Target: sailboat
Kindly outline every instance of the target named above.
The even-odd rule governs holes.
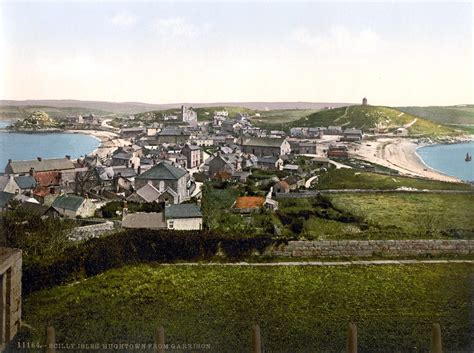
[[[472,160],[472,156],[467,153],[465,159],[466,162],[470,162]]]

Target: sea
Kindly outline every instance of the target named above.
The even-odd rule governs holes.
[[[417,153],[426,165],[445,174],[456,177],[465,181],[474,182],[474,160],[466,163],[465,158],[467,153],[472,156],[474,155],[474,141],[451,144],[440,144],[421,147],[417,149]]]
[[[70,133],[21,133],[0,131],[0,173],[2,173],[9,159],[16,160],[32,160],[38,157],[47,158],[59,158],[68,155],[75,159],[90,153],[100,146],[100,140],[95,137],[90,135]],[[10,122],[0,121],[0,128],[8,126]]]

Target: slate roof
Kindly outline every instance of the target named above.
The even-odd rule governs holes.
[[[112,160],[113,159],[128,160],[132,158],[132,154],[127,153],[123,152],[120,152],[112,156]]]
[[[52,207],[62,209],[66,209],[75,211],[78,210],[83,203],[85,199],[83,197],[75,195],[61,195],[55,199],[52,205]]]
[[[0,177],[0,191],[3,191],[7,185],[10,179],[10,177],[5,175],[1,176]]]
[[[147,202],[153,202],[157,200],[160,195],[160,191],[150,184],[146,184],[146,185],[136,191],[136,194],[140,196],[141,198]]]
[[[282,144],[285,139],[283,138],[274,138],[262,137],[260,138],[244,138],[242,142],[243,147],[244,146],[249,146],[268,147],[281,147]]]
[[[156,135],[161,136],[188,136],[191,134],[188,132],[180,129],[174,128],[164,128],[164,129]]]
[[[265,164],[276,164],[279,159],[278,157],[269,156],[266,156],[262,157],[258,157],[258,163]]]
[[[15,196],[15,194],[2,191],[0,193],[0,208],[4,208],[8,206],[9,201],[13,199]]]
[[[177,180],[181,178],[187,174],[186,170],[173,166],[170,164],[165,162],[161,162],[148,170],[136,177],[136,179],[155,180]]]
[[[36,216],[40,216],[38,217],[45,215],[46,213],[50,208],[49,206],[28,202],[23,202],[17,209],[23,212]]]
[[[74,163],[70,159],[66,158],[57,158],[55,159],[42,159],[40,162],[38,159],[34,160],[22,161],[12,161],[8,163],[5,169],[7,173],[17,174],[28,173],[30,170],[30,168],[34,168],[35,172],[41,171],[45,171],[62,170],[74,169]]]
[[[29,175],[27,176],[19,176],[14,178],[14,180],[21,190],[22,189],[31,189],[36,187],[37,183],[34,177],[33,177]]]
[[[344,130],[344,134],[351,134],[362,135],[362,130],[353,128],[348,128]]]
[[[123,217],[122,224],[122,228],[146,229],[161,229],[166,228],[166,224],[163,219],[163,213],[151,213],[139,212],[137,213],[132,213],[127,215]]]
[[[201,210],[197,204],[178,204],[174,205],[170,205],[165,208],[165,218],[168,219],[191,218],[201,218],[202,216]]]

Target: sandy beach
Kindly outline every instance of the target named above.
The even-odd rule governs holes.
[[[356,157],[394,169],[405,175],[418,177],[422,177],[436,180],[452,182],[461,182],[458,178],[446,175],[427,166],[416,153],[416,149],[428,144],[417,143],[415,140],[400,138],[381,138],[376,141],[364,141],[361,146],[354,154]]]
[[[100,157],[105,157],[109,155],[119,147],[125,146],[130,144],[130,141],[121,138],[115,133],[106,131],[92,130],[68,130],[65,132],[81,134],[85,134],[93,136],[100,140],[101,142],[98,148],[89,154],[90,155],[96,154]]]

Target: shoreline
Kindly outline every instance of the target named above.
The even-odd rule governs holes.
[[[375,141],[364,141],[359,151],[354,155],[370,162],[382,165],[390,168],[396,170],[403,175],[426,178],[433,180],[460,183],[465,182],[457,177],[447,174],[428,165],[426,163],[417,152],[418,148],[430,146],[474,142],[474,136],[470,135],[466,137],[455,139],[451,139],[444,142],[438,141],[434,142],[422,141],[415,139],[389,138],[381,138]]]
[[[90,135],[100,141],[99,145],[96,149],[86,155],[90,156],[95,155],[101,157],[105,157],[112,154],[115,150],[121,147],[128,145],[130,142],[119,137],[120,136],[116,133],[108,131],[96,130],[63,130],[67,133],[80,134]]]

